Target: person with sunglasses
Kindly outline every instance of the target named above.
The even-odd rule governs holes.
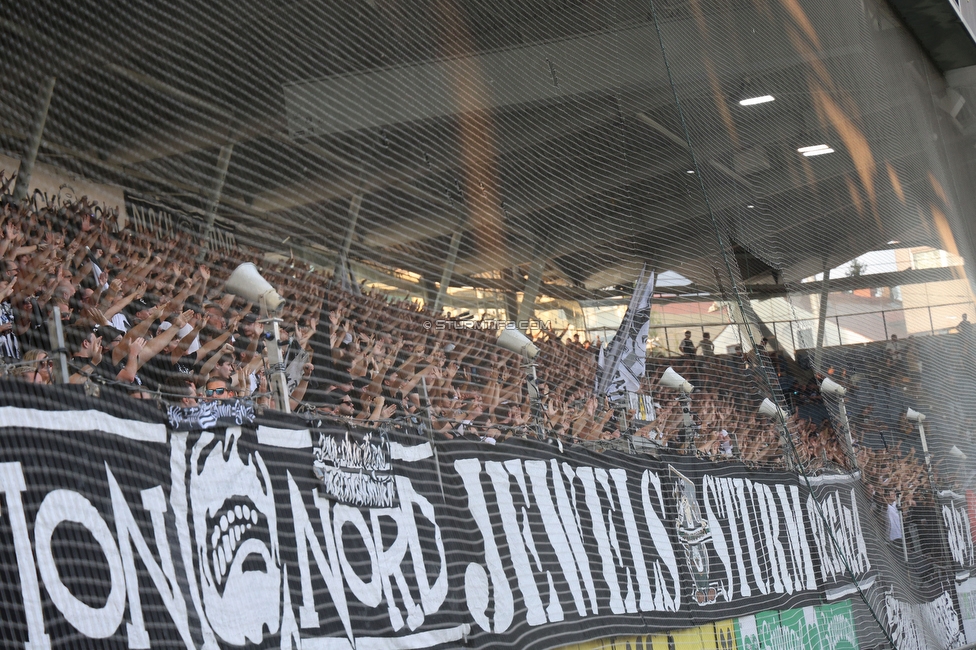
[[[26,352],[23,357],[24,364],[18,367],[14,374],[20,378],[30,383],[45,384],[51,384],[52,361],[48,356],[47,352],[35,349],[31,349]]]
[[[235,393],[231,388],[228,381],[218,378],[212,378],[207,383],[204,392],[204,399],[209,400],[229,400],[235,398]]]

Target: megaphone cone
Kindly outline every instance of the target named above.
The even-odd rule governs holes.
[[[500,347],[533,360],[538,354],[539,350],[528,336],[513,328],[504,328],[500,334],[496,342]]]
[[[843,397],[846,395],[847,389],[828,377],[825,377],[821,383],[821,393],[827,394],[839,397]]]
[[[925,420],[925,415],[909,407],[907,411],[907,416],[908,420],[916,422],[921,422]]]
[[[693,385],[688,382],[671,367],[668,367],[663,374],[659,382],[660,385],[667,388],[677,389],[690,394],[694,389]]]
[[[784,410],[776,405],[774,402],[765,397],[758,410],[759,414],[769,417],[774,418],[778,416],[785,420],[789,417],[788,413]]]
[[[265,280],[253,263],[247,262],[238,266],[228,279],[225,285],[225,292],[235,295],[249,301],[260,305],[270,312],[274,311],[283,301],[281,297],[270,283]]]

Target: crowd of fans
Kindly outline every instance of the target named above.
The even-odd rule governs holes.
[[[294,260],[270,259],[257,250],[241,246],[232,254],[201,248],[197,241],[158,238],[124,225],[117,214],[81,199],[70,203],[37,195],[18,204],[10,200],[8,180],[0,176],[0,354],[5,360],[7,374],[31,383],[52,383],[57,356],[47,326],[57,307],[65,333],[70,381],[100,392],[194,407],[200,400],[249,399],[259,408],[274,409],[265,345],[271,332],[258,307],[223,291],[225,279],[242,262],[252,261],[285,299],[279,334],[292,409],[369,423],[388,422],[426,428],[434,437],[471,439],[493,444],[514,436],[543,432],[549,437],[602,449],[634,437],[650,441],[650,447],[678,446],[710,458],[737,458],[760,465],[784,463],[779,424],[756,414],[762,372],[779,371],[778,358],[762,346],[758,352],[716,357],[710,341],[684,347],[674,366],[695,384],[692,431],[688,432],[676,393],[657,388],[658,367],[646,380],[656,401],[657,419],[634,424],[634,413],[617,413],[593,395],[598,348],[560,331],[534,332],[540,400],[533,413],[522,358],[495,345],[497,333],[469,320],[433,314],[420,304],[334,281],[330,276]],[[851,462],[829,423],[793,419],[788,424],[802,466],[848,468]],[[915,456],[891,450],[882,458],[863,448],[857,453],[860,466],[890,464],[903,470],[897,477],[905,489],[918,484]],[[819,399],[811,387],[802,399]]]

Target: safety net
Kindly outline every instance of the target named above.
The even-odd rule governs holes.
[[[976,240],[976,11],[966,3],[869,0],[352,0],[327,2],[41,1],[0,6],[0,643],[9,648],[442,648],[724,650],[949,649],[976,642],[976,443],[976,301],[966,267]]]

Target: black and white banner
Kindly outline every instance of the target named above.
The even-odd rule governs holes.
[[[968,503],[965,495],[946,490],[938,493],[939,514],[946,541],[947,552],[958,573],[958,580],[965,580],[976,565],[976,552],[970,527],[970,523]]]
[[[186,237],[199,239],[206,234],[206,215],[196,211],[184,210],[158,201],[145,198],[125,192],[125,205],[126,211],[136,231],[142,233],[147,233],[162,239],[177,240]],[[235,251],[237,247],[234,224],[218,217],[209,233],[209,237],[206,244],[208,248],[226,252]]]
[[[262,419],[242,411],[158,413],[123,413],[65,390],[21,395],[10,389],[0,412],[0,569],[0,601],[7,645],[35,650],[81,643],[80,638],[105,639],[100,648],[213,648],[250,645],[279,648],[542,648],[615,634],[646,634],[766,611],[822,604],[830,592],[850,583],[842,564],[867,573],[872,565],[862,550],[869,534],[850,479],[816,485],[818,500],[791,473],[750,473],[744,466],[679,457],[656,459],[570,450],[562,454],[548,445],[524,442],[493,445],[455,441],[435,445],[407,431],[351,429],[334,423]],[[74,404],[72,411],[30,409],[43,398],[49,403]],[[188,421],[211,427],[180,431]]]

